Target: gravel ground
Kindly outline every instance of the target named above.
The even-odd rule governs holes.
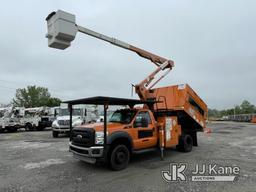
[[[114,172],[103,166],[90,165],[73,158],[71,153],[68,152],[68,137],[65,136],[55,139],[51,137],[51,131],[31,132],[4,133],[0,135],[0,191],[14,191],[34,192],[80,191],[184,191],[245,191],[256,191],[256,125],[243,123],[217,122],[207,125],[212,129],[212,133],[208,134],[204,133],[199,133],[198,138],[199,146],[193,148],[193,151],[189,153],[182,153],[178,152],[174,149],[166,150],[164,162],[160,160],[159,152],[153,152],[145,154],[137,155],[132,159],[128,168],[118,172]],[[212,163],[221,166],[227,165],[240,167],[240,172],[236,177],[234,182],[199,182],[191,181],[191,171],[195,169],[196,164],[201,165],[205,163],[208,164]],[[182,163],[187,163],[188,167],[186,171],[188,181],[178,181],[168,182],[164,181],[161,175],[162,171],[169,170],[170,163]]]

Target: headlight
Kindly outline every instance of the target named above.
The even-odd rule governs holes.
[[[100,131],[101,132],[96,132],[95,135],[95,144],[104,144],[104,132]]]
[[[82,121],[80,120],[78,120],[72,123],[72,127],[78,126],[82,124]]]
[[[55,120],[54,122],[53,120],[52,127],[59,127],[57,120]]]

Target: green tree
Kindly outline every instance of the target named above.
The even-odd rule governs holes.
[[[209,117],[213,117],[218,118],[229,115],[248,114],[252,113],[256,113],[256,107],[248,101],[246,100],[244,100],[241,105],[237,105],[233,108],[221,110],[211,109],[208,110],[208,113]]]
[[[208,116],[211,117],[219,117],[220,115],[220,111],[219,111],[216,109],[208,109]]]
[[[47,106],[51,107],[58,106],[59,106],[62,101],[58,98],[52,97],[51,99],[50,97],[46,105]]]
[[[243,113],[241,107],[237,105],[236,105],[234,109],[234,110],[233,114],[229,114],[232,115],[235,113],[236,114],[242,114]]]
[[[255,106],[250,103],[249,101],[245,100],[244,100],[240,106],[241,109],[241,113],[245,114],[254,113],[255,109]]]
[[[14,97],[13,102],[14,106],[23,107],[34,107],[49,106],[49,107],[53,106],[57,106],[60,104],[61,100],[57,98],[52,98],[48,90],[48,88],[32,86],[28,86],[27,88],[23,88],[19,89],[16,90],[15,99]]]

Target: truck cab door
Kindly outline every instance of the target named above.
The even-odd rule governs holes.
[[[137,114],[133,123],[133,130],[135,138],[134,141],[134,148],[135,150],[140,149],[154,147],[157,145],[157,139],[156,128],[152,120],[148,111],[142,111]]]

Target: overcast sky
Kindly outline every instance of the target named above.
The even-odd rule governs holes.
[[[154,70],[155,66],[148,61],[131,52],[119,48],[112,45],[85,35],[78,34],[71,47],[63,51],[49,48],[45,36],[47,30],[45,18],[52,11],[60,9],[76,14],[77,24],[116,38],[175,61],[175,66],[172,71],[158,86],[186,83],[189,84],[211,108],[221,109],[239,104],[245,99],[256,105],[256,0],[214,0],[210,1],[200,0],[167,0],[151,1],[147,0],[133,1],[117,1],[78,0],[74,1],[62,0],[40,0],[20,1],[9,0],[1,3],[0,23],[1,21],[0,40],[0,103],[9,103],[14,96],[15,89],[33,85],[48,87],[52,95],[64,100],[99,95],[123,97],[131,97],[131,83],[136,84]]]

